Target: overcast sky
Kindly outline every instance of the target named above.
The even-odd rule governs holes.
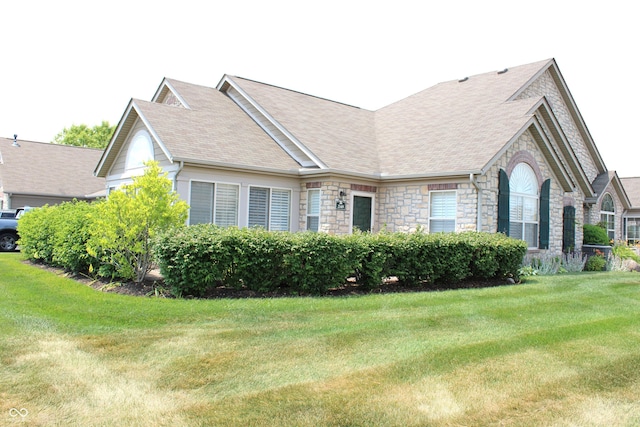
[[[390,1],[211,1],[138,1],[0,0],[2,38],[0,42],[1,69],[0,136],[48,143],[61,130],[74,124],[98,125],[104,120],[117,125],[130,98],[150,100],[164,76],[213,87],[227,73],[374,110],[441,82],[554,57],[608,168],[623,176],[640,176],[640,140],[637,129],[640,93],[640,27],[631,1],[518,0]]]

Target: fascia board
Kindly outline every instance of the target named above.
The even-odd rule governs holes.
[[[222,90],[227,84],[235,89],[243,97],[274,126],[281,132],[299,149],[310,159],[313,161],[316,166],[323,169],[327,168],[326,164],[323,162],[303,144],[295,137],[281,124],[273,117],[233,80],[228,76],[226,74],[222,81],[218,85],[218,90]]]

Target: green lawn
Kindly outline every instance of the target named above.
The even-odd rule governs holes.
[[[376,295],[339,298],[292,298],[241,300],[169,300],[107,294],[21,262],[20,254],[0,254],[0,425],[85,426],[393,426],[635,426],[640,425],[640,273],[597,273],[534,278],[521,285],[495,288],[426,293]]]

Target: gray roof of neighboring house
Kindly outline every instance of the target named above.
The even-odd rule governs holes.
[[[103,150],[55,144],[18,140],[19,147],[13,146],[14,139],[0,138],[0,186],[5,193],[54,196],[69,198],[88,198],[105,190],[105,180],[94,176],[92,172],[101,155]]]
[[[625,190],[631,202],[632,208],[636,209],[640,209],[640,177],[629,177],[625,178],[620,178]]]

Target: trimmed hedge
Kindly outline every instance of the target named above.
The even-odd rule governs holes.
[[[583,224],[583,244],[588,245],[597,245],[606,246],[610,244],[610,240],[607,231],[603,227],[599,225],[589,224]]]
[[[95,266],[99,265],[99,260],[87,254],[86,245],[91,224],[89,213],[93,211],[96,205],[81,201],[74,201],[52,206],[45,206],[25,213],[18,221],[19,242],[21,253],[29,259],[50,265],[63,268],[73,272],[89,272]]]
[[[395,276],[404,284],[416,286],[425,283],[443,283],[454,284],[466,279],[486,279],[511,276],[516,277],[527,249],[525,243],[499,234],[469,232],[457,234],[391,233],[368,234],[358,233],[348,236],[337,236],[320,233],[295,233],[269,232],[262,229],[220,228],[210,224],[202,224],[163,234],[156,240],[155,251],[165,281],[176,295],[204,296],[210,287],[223,285],[234,288],[244,288],[263,292],[284,289],[297,294],[322,294],[331,288],[344,284],[348,277],[354,277],[357,283],[368,289],[380,286],[385,278]]]

